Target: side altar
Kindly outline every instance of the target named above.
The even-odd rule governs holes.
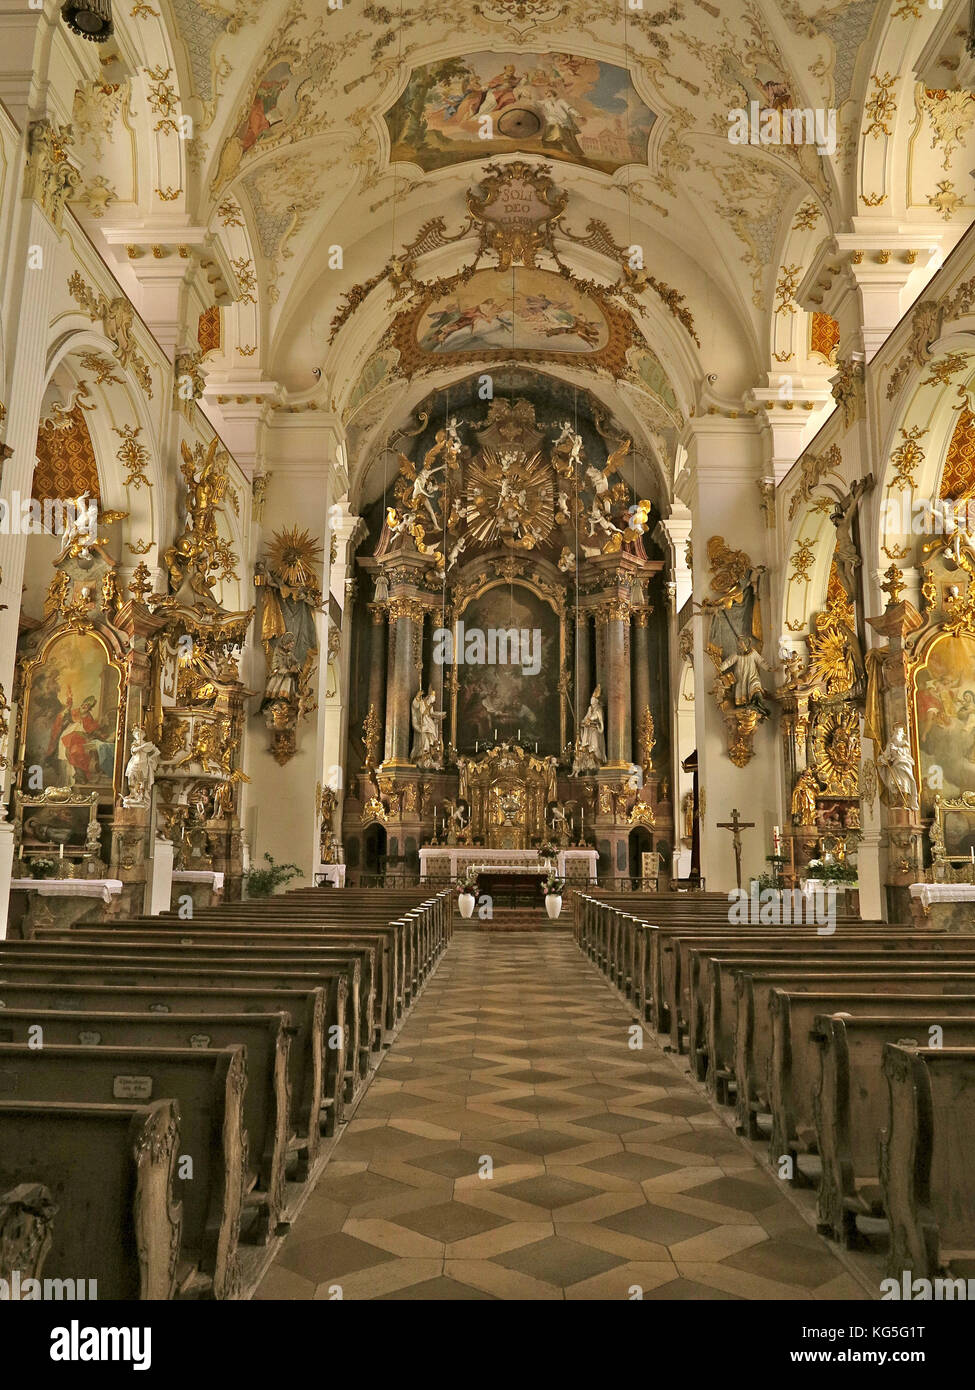
[[[543,861],[536,850],[518,850],[492,849],[481,846],[426,846],[419,851],[421,881],[431,878],[442,879],[456,879],[468,866],[477,871],[542,877],[548,872],[548,864]],[[556,857],[556,872],[568,882],[582,883],[596,881],[598,854],[593,848],[569,848],[559,851]]]

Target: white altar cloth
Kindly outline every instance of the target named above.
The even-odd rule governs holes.
[[[85,897],[100,897],[104,903],[109,903],[112,897],[121,894],[123,884],[121,880],[109,879],[28,879],[20,878],[11,881],[11,890],[35,891],[41,896],[64,897],[78,896]]]
[[[177,870],[172,873],[173,882],[204,883],[210,884],[214,892],[223,891],[225,874],[221,871],[203,870]]]
[[[515,873],[540,874],[545,871],[536,850],[491,849],[478,846],[426,846],[419,850],[421,882],[428,877],[430,860],[449,861],[450,878],[456,878],[459,872],[458,865],[471,866],[478,870]],[[585,864],[589,881],[596,882],[598,857],[595,849],[571,848],[557,851],[556,868],[559,876],[568,878],[567,865]]]
[[[970,902],[975,904],[975,884],[941,884],[915,883],[910,886],[910,896],[920,900],[925,913],[933,903],[949,902]]]

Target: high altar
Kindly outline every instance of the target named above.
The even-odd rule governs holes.
[[[641,474],[628,443],[584,394],[550,379],[544,391],[514,372],[511,393],[483,402],[474,388],[434,394],[417,412],[410,453],[398,452],[398,478],[372,510],[371,541],[361,549],[357,566],[372,595],[358,606],[349,755],[360,768],[344,801],[342,834],[349,871],[456,869],[459,860],[519,855],[535,862],[541,844],[567,853],[571,877],[603,877],[640,875],[647,852],[669,861],[674,838],[668,767],[666,612],[659,555],[650,539],[653,507],[634,482]]]

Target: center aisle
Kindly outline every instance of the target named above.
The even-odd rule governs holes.
[[[340,1141],[324,1175],[255,1296],[266,1299],[366,1298],[459,1299],[626,1299],[637,1284],[647,1299],[859,1299],[866,1295],[658,1046],[645,1036],[643,1050],[630,1050],[631,1017],[566,933],[512,934],[459,930]]]

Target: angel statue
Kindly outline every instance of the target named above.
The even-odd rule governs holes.
[[[897,725],[886,747],[877,758],[878,771],[892,805],[899,805],[914,810],[919,810],[919,794],[914,772],[913,757],[904,726]]]
[[[155,744],[145,738],[142,728],[137,726],[133,731],[130,756],[125,768],[125,774],[129,788],[129,795],[123,798],[123,806],[128,809],[148,807],[156,768],[161,755]]]

